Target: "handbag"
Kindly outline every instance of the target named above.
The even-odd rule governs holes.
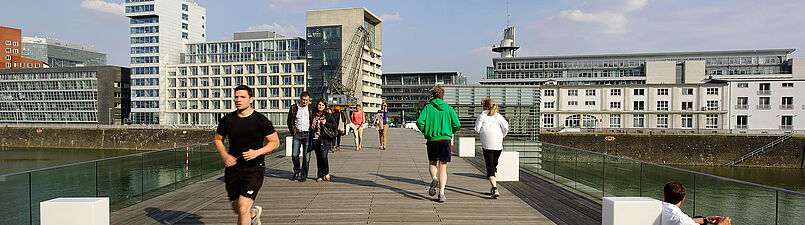
[[[334,139],[336,136],[337,135],[335,129],[322,125],[320,129],[321,129],[321,134],[324,138],[329,139]]]
[[[343,117],[341,116],[339,116],[338,129],[339,134],[341,135],[345,135],[346,133]]]

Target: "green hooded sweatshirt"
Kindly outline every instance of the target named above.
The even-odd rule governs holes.
[[[437,98],[428,104],[423,108],[417,121],[417,126],[427,140],[432,141],[444,139],[452,139],[454,133],[459,129],[460,125],[457,115],[453,108],[442,100]]]

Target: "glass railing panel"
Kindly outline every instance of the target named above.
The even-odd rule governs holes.
[[[616,157],[608,156],[605,158],[604,179],[604,196],[631,197],[640,196],[641,163],[637,161]]]
[[[194,182],[198,181],[197,176],[196,168],[200,167],[201,162],[197,157],[193,157],[197,154],[196,150],[197,146],[187,146],[189,147],[178,148],[174,150],[175,158],[174,164],[174,168],[176,179],[176,189],[186,186]]]
[[[98,196],[105,197],[109,197],[110,205],[110,210],[115,211],[135,204],[140,202],[143,189],[142,185],[143,179],[143,173],[142,168],[144,155],[133,155],[125,157],[106,160],[96,162],[98,167]]]
[[[562,147],[558,147],[557,151],[554,154],[554,170],[555,178],[554,180],[563,185],[576,189],[578,188],[577,164],[578,156],[575,150],[570,148]]]
[[[40,202],[62,197],[95,197],[98,190],[97,187],[96,176],[97,176],[95,163],[80,164],[32,172],[31,175],[31,206],[32,220],[33,224],[39,224],[39,204]]]
[[[213,144],[209,144],[201,147],[200,151],[202,158],[204,178],[208,178],[209,177],[217,174],[221,172],[224,167],[223,163]]]
[[[29,178],[29,173],[5,176],[0,176],[0,203],[0,216],[0,224],[29,224],[31,221],[31,210]]]
[[[162,151],[145,153],[144,162],[143,181],[144,199],[149,199],[171,191],[173,188],[176,181],[175,170],[175,152],[171,150],[166,150]]]
[[[540,168],[537,173],[549,179],[553,180],[557,179],[554,173],[556,167],[555,158],[557,152],[562,151],[560,147],[555,145],[547,144],[543,144],[540,159],[541,163]]]
[[[714,215],[723,216],[729,216],[735,223],[746,224],[775,224],[775,217],[776,191],[765,187],[747,184],[706,175],[696,174],[695,187],[695,203],[694,214],[689,215],[714,216]],[[690,198],[690,193],[685,198]],[[805,213],[805,211],[800,211],[801,214]],[[687,202],[682,204],[691,204]]]
[[[603,196],[604,174],[604,155],[578,150],[576,153],[577,162],[576,163],[576,175],[578,184],[576,184],[576,190],[587,194],[600,200]]]
[[[642,171],[643,171],[640,181],[639,179],[641,196],[646,197],[650,197],[662,201],[663,199],[663,190],[665,185],[670,182],[678,182],[682,184],[686,187],[686,198],[681,207],[682,211],[687,214],[693,216],[695,199],[688,196],[694,196],[696,193],[694,182],[694,174],[689,172],[669,167],[656,165],[654,164],[642,163]]]
[[[784,191],[777,191],[777,219],[776,217],[777,223],[775,224],[801,224],[805,223],[805,194],[801,194]]]

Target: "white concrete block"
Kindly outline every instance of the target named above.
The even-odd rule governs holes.
[[[288,157],[292,156],[293,146],[292,148],[293,138],[292,136],[287,136],[285,142],[286,140],[285,149],[286,151],[285,156]],[[300,148],[300,152],[299,156],[301,157],[303,154]]]
[[[109,198],[58,198],[46,201],[40,202],[40,223],[43,225],[106,225],[110,224],[110,219]]]
[[[519,152],[515,151],[507,151],[503,150],[498,161],[496,176],[497,181],[519,181]]]
[[[602,203],[602,225],[646,225],[648,224],[660,225],[662,221],[662,205],[661,201],[648,197],[604,197]]]
[[[460,157],[475,157],[475,139],[472,137],[459,137],[458,148]]]

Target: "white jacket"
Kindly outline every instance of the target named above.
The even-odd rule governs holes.
[[[475,125],[475,131],[479,134],[482,145],[484,149],[491,150],[503,150],[503,139],[507,134],[509,130],[509,125],[503,116],[497,113],[493,116],[488,116],[488,110],[484,110],[482,114],[477,118]]]

